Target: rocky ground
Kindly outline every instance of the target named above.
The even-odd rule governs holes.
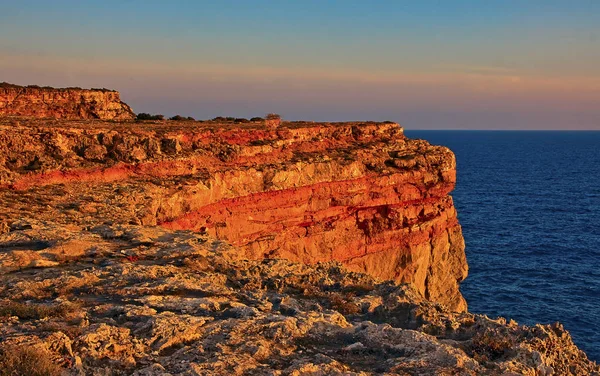
[[[437,302],[427,300],[419,286],[348,270],[351,264],[334,261],[306,264],[277,257],[249,257],[248,246],[235,231],[244,232],[249,206],[254,217],[269,219],[251,226],[277,234],[287,228],[301,228],[303,232],[289,233],[276,244],[296,241],[293,236],[301,236],[308,242],[331,233],[341,240],[347,221],[314,214],[323,211],[356,209],[348,201],[368,198],[369,206],[351,213],[361,232],[347,231],[348,238],[361,233],[368,245],[389,243],[387,250],[400,249],[404,259],[387,258],[401,272],[427,261],[425,280],[438,276],[437,286],[451,286],[450,293],[458,293],[456,280],[466,273],[462,240],[449,193],[454,184],[453,158],[447,149],[405,139],[394,124],[285,124],[276,131],[259,124],[240,128],[231,124],[171,123],[125,124],[7,120],[0,124],[0,375],[374,375],[573,375],[600,374],[600,369],[580,351],[560,324],[525,327],[514,322],[471,314],[455,303],[451,308],[440,303],[444,290],[438,289]],[[178,221],[206,206],[225,219],[210,226],[183,226]],[[302,212],[313,216],[311,223],[299,223],[291,205],[278,211],[267,203],[285,199],[289,203],[302,202]],[[374,184],[358,184],[343,172],[360,175]],[[311,173],[292,175],[299,163]],[[316,187],[327,187],[323,179],[340,185],[320,191]],[[359,210],[372,211],[387,208],[371,218]],[[414,243],[401,243],[402,236],[414,236]],[[341,243],[351,254],[355,243]],[[304,183],[312,196],[299,194]],[[270,215],[289,213],[288,221]],[[457,231],[449,240],[448,223]],[[335,189],[344,186],[349,190],[340,196]],[[459,262],[448,263],[453,251]],[[418,258],[419,251],[432,257]]]
[[[11,353],[37,348],[33,359],[51,359],[67,375],[243,375],[357,375],[380,374],[417,375],[477,375],[481,374],[572,375],[596,374],[600,371],[575,345],[560,324],[528,327],[469,313],[452,313],[441,305],[426,301],[409,286],[379,281],[365,274],[348,272],[339,263],[325,263],[311,266],[282,260],[249,261],[241,259],[233,247],[202,234],[130,225],[100,225],[83,230],[65,227],[57,228],[56,223],[30,220],[12,222],[0,239],[0,318],[1,362]]]

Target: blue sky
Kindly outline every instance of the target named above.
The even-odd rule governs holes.
[[[191,115],[202,119],[222,115],[250,117],[276,111],[289,119],[331,120],[396,120],[407,128],[546,129],[600,129],[600,1],[431,1],[415,2],[393,1],[173,1],[168,3],[156,1],[29,1],[11,2],[0,0],[0,81],[58,86],[108,87],[120,90],[123,98],[138,112]]]

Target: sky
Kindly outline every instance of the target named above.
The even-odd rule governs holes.
[[[177,114],[204,119],[220,116],[251,117],[275,112],[290,120],[340,121],[351,120],[393,120],[410,129],[600,129],[600,0],[455,1],[348,0],[148,1],[60,1],[0,0],[0,81],[24,85],[103,87],[119,90],[122,98],[137,112],[159,113],[169,116]]]

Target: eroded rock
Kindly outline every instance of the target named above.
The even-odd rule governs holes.
[[[24,348],[41,349],[38,355],[72,375],[331,375],[481,375],[571,375],[598,374],[600,370],[575,344],[560,324],[528,326],[468,313],[457,284],[467,275],[463,238],[450,195],[455,183],[455,157],[448,149],[404,137],[397,123],[319,123],[283,122],[275,129],[257,123],[241,126],[217,123],[129,123],[0,119],[0,286],[0,350]]]
[[[120,100],[119,92],[103,89],[93,89],[89,90],[78,88],[57,89],[46,87],[30,86],[26,87],[4,83],[0,83],[0,116],[11,116],[64,119],[91,119],[114,120],[129,120],[134,119],[135,115],[129,106]]]
[[[120,224],[111,230],[104,228],[106,251],[101,258],[91,255],[57,261],[58,265],[37,270],[33,281],[30,268],[0,275],[0,340],[11,338],[7,343],[43,348],[70,375],[186,375],[195,374],[226,375],[301,375],[312,374],[355,375],[437,375],[444,374],[467,375],[570,375],[599,374],[599,367],[574,345],[570,336],[559,324],[528,326],[464,312],[453,312],[441,304],[428,301],[411,285],[378,280],[366,274],[350,272],[337,262],[306,265],[284,260],[245,260],[228,244],[185,231],[171,232],[163,229]],[[76,232],[62,231],[58,237],[56,224],[37,222],[35,228],[20,230],[22,237],[39,237],[54,245],[77,236],[83,241],[98,238],[98,228]],[[121,252],[135,247],[137,259],[128,258]],[[151,241],[139,246],[140,234]],[[19,302],[18,307],[4,302]],[[172,254],[164,249],[179,250]],[[196,259],[208,262],[195,264]]]
[[[427,299],[443,303],[455,310],[466,310],[466,304],[459,290],[459,283],[467,276],[464,242],[450,193],[455,183],[455,158],[450,150],[419,140],[406,139],[399,124],[379,123],[320,123],[282,122],[275,130],[260,124],[239,125],[205,122],[134,123],[70,122],[67,127],[59,122],[23,120],[18,125],[0,121],[0,183],[5,184],[4,199],[15,210],[6,217],[15,218],[26,214],[19,208],[26,199],[30,209],[42,213],[52,207],[72,225],[89,226],[107,220],[117,224],[160,225],[169,230],[192,230],[232,244],[243,258],[282,258],[305,263],[340,261],[349,269],[368,273],[376,277],[411,284]],[[32,160],[37,167],[31,170]]]

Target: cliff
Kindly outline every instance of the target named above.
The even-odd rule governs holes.
[[[573,344],[571,337],[560,324],[528,326],[469,313],[457,286],[467,273],[461,229],[449,194],[455,185],[455,157],[448,149],[405,137],[398,123],[294,123],[237,125],[211,122],[132,122],[70,121],[0,118],[0,362],[0,374],[95,375],[369,375],[374,374],[417,375],[579,375],[600,373],[600,368]]]
[[[426,299],[442,303],[454,310],[463,311],[467,307],[458,287],[467,272],[462,233],[449,192],[455,185],[455,162],[453,153],[446,148],[406,138],[397,123],[285,123],[275,129],[257,123],[245,126],[199,122],[131,124],[126,127],[110,124],[69,123],[69,128],[58,123],[37,121],[32,123],[0,123],[0,183],[12,190],[33,190],[38,194],[66,186],[71,190],[92,186],[98,193],[85,199],[96,203],[113,202],[111,219],[122,223],[157,224],[169,229],[203,232],[234,245],[243,257],[251,259],[280,258],[311,264],[338,260],[350,270],[365,272],[377,278],[412,284]],[[50,206],[82,205],[81,197],[54,197]],[[137,194],[115,195],[109,191],[118,187],[119,191]],[[83,219],[74,216],[69,221],[79,222]]]
[[[130,107],[120,100],[119,92],[103,89],[93,89],[89,90],[78,88],[70,88],[58,89],[46,87],[28,86],[24,87],[0,82],[0,117],[5,116],[66,119],[91,119],[114,120],[125,120],[134,119],[135,115]]]

